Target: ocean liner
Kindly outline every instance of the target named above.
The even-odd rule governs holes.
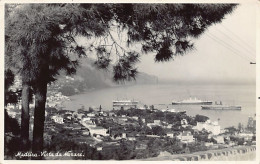
[[[196,98],[196,97],[194,98],[190,98],[186,100],[178,101],[172,101],[172,105],[211,105],[212,103],[212,101],[204,101]]]

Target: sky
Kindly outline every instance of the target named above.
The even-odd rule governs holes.
[[[142,55],[141,62],[137,64],[138,70],[158,77],[160,81],[173,81],[194,82],[239,83],[245,83],[254,84],[256,79],[256,65],[249,64],[252,62],[256,62],[256,54],[255,50],[256,44],[256,8],[255,4],[246,3],[248,4],[241,4],[230,14],[225,16],[225,19],[220,23],[210,26],[206,32],[197,39],[193,40],[195,45],[195,50],[191,51],[183,56],[176,57],[174,61],[159,63],[154,62],[154,54]]]
[[[246,2],[237,6],[231,14],[226,15],[222,22],[211,26],[198,38],[192,40],[195,46],[195,49],[187,53],[183,56],[179,56],[172,60],[167,62],[159,63],[154,61],[155,54],[152,53],[148,54],[143,54],[140,50],[140,44],[132,45],[130,49],[135,50],[141,54],[140,62],[136,65],[139,72],[143,72],[157,76],[160,82],[208,83],[241,84],[255,84],[256,78],[256,65],[249,64],[252,62],[256,62],[256,10],[257,8],[256,3],[250,3]],[[111,31],[114,38],[119,44],[127,49],[124,45],[126,44],[126,35],[123,33],[119,38],[115,29]],[[84,38],[78,38],[81,45],[90,45],[94,40],[87,40]],[[115,62],[118,57],[112,57]]]

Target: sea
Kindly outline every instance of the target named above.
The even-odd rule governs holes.
[[[174,109],[177,111],[186,111],[188,116],[203,115],[209,117],[211,121],[219,121],[221,128],[231,127],[232,126],[237,127],[240,122],[246,127],[248,121],[248,117],[253,117],[256,112],[256,85],[211,85],[171,84],[152,84],[150,85],[138,85],[118,86],[109,88],[92,90],[81,94],[71,96],[69,101],[63,103],[64,108],[70,110],[76,110],[83,107],[87,110],[91,107],[95,109],[99,108],[101,106],[102,110],[112,110],[112,100],[134,100],[139,101],[140,106],[146,105],[149,106],[153,105],[159,109]],[[222,105],[237,105],[242,107],[242,111],[225,110],[227,111],[207,110],[202,110],[200,105],[170,105],[173,100],[177,101],[192,98],[196,98],[198,99],[212,101],[222,101]]]

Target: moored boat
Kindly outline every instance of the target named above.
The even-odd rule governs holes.
[[[113,103],[113,108],[115,109],[119,109],[123,108],[124,109],[137,108],[138,102],[139,101],[131,100],[114,100]]]
[[[241,106],[231,106],[217,105],[209,105],[205,106],[201,106],[202,108],[202,110],[241,110]]]
[[[241,110],[241,106],[229,105],[231,106],[227,105],[223,105],[221,100],[218,104],[217,100],[214,105],[209,105],[201,106],[202,108],[202,110]]]
[[[211,105],[212,103],[212,101],[206,101],[198,99],[195,97],[196,98],[191,98],[186,100],[178,101],[172,101],[172,105]]]

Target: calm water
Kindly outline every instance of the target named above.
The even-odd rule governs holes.
[[[240,122],[246,125],[247,123],[248,116],[253,116],[256,111],[255,86],[251,85],[216,85],[212,86],[208,85],[178,85],[161,84],[157,85],[140,85],[110,88],[99,90],[90,91],[83,94],[72,96],[70,97],[72,101],[68,102],[64,102],[65,108],[71,110],[76,110],[81,108],[83,104],[87,110],[89,106],[93,107],[97,107],[102,106],[103,110],[112,110],[112,101],[115,100],[125,99],[138,100],[143,104],[150,105],[154,105],[160,109],[167,108],[173,108],[178,111],[182,111],[186,110],[188,115],[195,116],[193,115],[199,114],[207,116],[213,121],[216,121],[219,117],[221,127],[233,126],[237,126],[239,122]],[[220,101],[224,104],[231,105],[238,105],[242,106],[242,111],[215,111],[213,110],[209,111],[201,110],[201,105],[183,106],[176,106],[170,105],[173,100],[180,100],[187,99],[190,97],[196,97],[203,100]]]

